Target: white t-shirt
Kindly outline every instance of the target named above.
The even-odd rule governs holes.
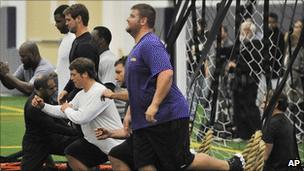
[[[69,64],[70,66],[69,59],[69,55],[72,45],[73,42],[76,36],[75,35],[75,34],[69,32],[66,34],[64,34],[64,36],[62,40],[58,49],[57,67],[56,71],[58,75],[58,92],[62,92],[62,91],[69,80],[70,79],[70,75]]]
[[[112,83],[115,85],[116,85],[115,76],[115,67],[114,65],[116,60],[117,60],[114,54],[109,50],[105,51],[101,54],[100,55],[99,65],[98,72],[98,77],[99,79],[103,84],[108,83]]]
[[[77,93],[73,100],[69,103],[72,104],[72,108],[65,109],[64,113],[60,111],[60,105],[55,106],[46,104],[42,111],[52,116],[62,118],[67,118],[73,122],[80,125],[85,139],[89,142],[95,145],[101,149],[104,153],[108,154],[113,147],[118,145],[124,141],[121,140],[110,138],[103,140],[97,140],[95,134],[94,129],[98,127],[103,127],[110,130],[123,128],[123,126],[113,100],[108,99],[102,100],[100,95],[105,91],[106,87],[99,83],[95,82],[90,89],[86,92],[83,90]]]

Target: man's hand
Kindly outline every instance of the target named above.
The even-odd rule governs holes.
[[[234,71],[234,70],[236,67],[236,63],[233,61],[229,61],[226,66],[225,69],[225,74],[230,73],[233,71]]]
[[[69,104],[66,100],[66,102],[62,104],[60,109],[63,113],[64,112],[66,108],[72,108],[72,104]]]
[[[113,99],[112,98],[113,93],[114,94],[112,90],[108,89],[107,89],[103,92],[102,96],[105,98]]]
[[[43,99],[36,95],[35,95],[33,99],[32,100],[32,106],[36,108],[42,109],[43,108],[45,104]]]
[[[95,131],[96,138],[99,140],[103,140],[111,137],[111,132],[108,130],[104,128],[96,128]]]
[[[159,108],[158,105],[152,104],[151,104],[148,108],[145,113],[146,119],[149,123],[154,123],[158,121],[155,119],[156,112],[157,113]]]
[[[0,75],[3,76],[7,74],[8,72],[9,74],[9,67],[7,62],[4,62],[0,61]]]
[[[228,65],[229,70],[231,68],[235,68],[236,67],[236,63],[234,61],[230,61],[229,60]]]
[[[64,90],[58,95],[57,100],[58,104],[60,104],[60,105],[66,102],[66,97],[68,96],[68,92]]]

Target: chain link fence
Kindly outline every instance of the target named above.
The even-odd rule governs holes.
[[[275,89],[277,85],[282,79],[282,75],[285,71],[288,60],[291,53],[294,49],[294,41],[286,38],[291,29],[295,27],[295,23],[304,16],[304,9],[303,0],[295,1],[281,1],[269,0],[269,8],[265,7],[265,2],[261,0],[249,0],[233,1],[225,18],[219,30],[218,38],[212,44],[212,46],[207,56],[200,56],[200,53],[206,44],[208,34],[217,12],[217,4],[221,1],[196,1],[196,21],[193,20],[193,13],[188,19],[186,23],[187,77],[187,93],[190,106],[192,125],[192,133],[191,138],[193,147],[197,147],[198,143],[203,139],[205,133],[209,128],[213,129],[215,136],[215,141],[211,151],[212,155],[222,158],[230,157],[234,153],[243,150],[247,142],[248,136],[239,134],[253,133],[256,128],[260,128],[263,111],[260,107],[263,102],[264,94],[270,89]],[[296,129],[296,137],[301,159],[304,160],[304,102],[303,87],[304,65],[304,49],[302,48],[298,54],[290,75],[284,89],[289,101],[288,109],[286,113],[292,124],[294,124]],[[270,19],[264,20],[266,12],[270,15],[276,14],[278,18],[276,22],[281,33],[279,35],[273,31],[265,31],[265,23],[269,23],[269,27],[274,21]],[[201,58],[205,59],[202,67],[192,86],[190,86],[195,70]],[[248,39],[246,29],[253,30],[253,34]],[[244,71],[239,72],[233,65],[242,66]],[[239,125],[243,131],[237,130],[236,125]],[[197,27],[197,33],[192,29]],[[244,120],[252,120],[247,123]],[[243,32],[240,31],[242,27]]]

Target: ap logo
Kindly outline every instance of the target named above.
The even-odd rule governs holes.
[[[301,162],[302,161],[296,159],[294,160],[289,160],[288,165],[290,167],[295,167],[300,166]]]

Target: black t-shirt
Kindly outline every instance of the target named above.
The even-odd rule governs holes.
[[[252,40],[247,42],[244,42],[244,45],[241,45],[239,53],[240,53],[239,59],[235,59],[237,60],[236,70],[236,74],[239,78],[240,75],[244,75],[248,78],[253,78],[257,83],[259,80],[256,74],[257,74],[261,73],[264,61],[263,57],[261,56],[261,52],[263,47],[262,42],[256,39]]]
[[[263,139],[266,143],[273,144],[273,148],[268,159],[265,164],[264,170],[271,171],[273,170],[278,171],[285,171],[293,169],[295,168],[289,167],[288,168],[288,163],[292,158],[292,160],[296,159],[296,148],[294,140],[295,140],[293,133],[293,127],[292,125],[286,116],[282,113],[283,114],[278,114],[271,117],[267,125],[264,127],[263,132]]]
[[[73,42],[69,56],[69,59],[70,63],[76,59],[80,57],[84,57],[90,59],[94,62],[95,66],[95,70],[97,74],[98,71],[99,61],[99,56],[96,48],[92,46],[91,42],[90,44],[91,38],[91,34],[88,32],[86,32],[75,39]],[[76,89],[74,83],[70,79],[65,88],[63,89],[70,93],[72,91],[75,89]]]

